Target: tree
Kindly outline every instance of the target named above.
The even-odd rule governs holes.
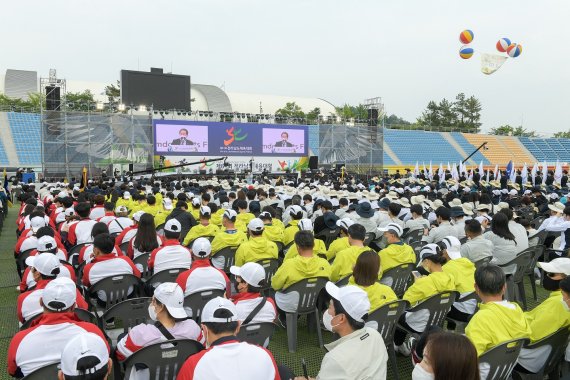
[[[7,109],[12,109],[18,111],[24,110],[29,111],[39,111],[40,107],[41,97],[41,93],[28,93],[28,100],[24,100],[20,98],[12,98],[7,96],[3,94],[0,94],[0,107]],[[45,107],[45,99],[43,103]]]
[[[317,107],[307,113],[306,115],[307,123],[310,124],[317,124],[318,122],[318,118],[320,114],[320,108]]]
[[[452,127],[456,125],[458,120],[457,114],[454,110],[454,103],[450,102],[445,98],[439,103],[439,107],[438,105],[441,121],[440,126],[448,128]]]
[[[456,96],[456,100],[453,104],[453,109],[457,117],[457,127],[460,129],[464,129],[466,124],[467,115],[467,111],[466,106],[467,102],[464,93],[461,93]]]
[[[305,118],[305,114],[302,110],[300,106],[299,106],[294,102],[287,102],[285,106],[285,107],[278,109],[275,113],[276,117],[277,116],[292,118]]]
[[[336,107],[337,114],[343,119],[346,120],[354,119],[359,120],[368,120],[368,110],[363,104],[359,104],[356,106],[345,104],[340,107]]]
[[[390,125],[408,125],[412,124],[410,122],[403,119],[394,114],[392,114],[385,119],[385,124],[389,126]]]
[[[465,124],[464,126],[465,132],[471,132],[478,133],[480,130],[481,124],[480,122],[482,106],[479,100],[473,96],[472,96],[465,100]]]
[[[93,95],[89,90],[86,90],[82,92],[67,92],[64,100],[67,110],[74,111],[86,111],[94,109],[96,105]]]
[[[427,106],[425,110],[420,118],[418,118],[417,123],[422,126],[441,126],[441,121],[440,110],[438,104],[434,101],[430,101]]]
[[[554,137],[557,138],[570,138],[570,131],[562,131],[554,134]]]
[[[507,124],[507,125],[500,126],[496,128],[492,128],[490,132],[493,135],[511,136],[524,137],[537,137],[536,132],[527,130],[521,126],[515,128]]]
[[[117,103],[119,102],[120,94],[120,82],[121,81],[117,80],[116,85],[112,84],[106,86],[105,89],[105,95],[107,96],[109,103]]]

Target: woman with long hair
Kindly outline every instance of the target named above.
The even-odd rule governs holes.
[[[463,335],[444,331],[430,334],[423,352],[423,358],[421,362],[415,366],[412,375],[412,380],[423,380],[427,379],[440,380],[456,379],[467,380],[480,380],[477,351],[474,346],[468,338]]]
[[[508,217],[502,213],[498,213],[493,216],[491,223],[491,231],[486,232],[483,236],[484,238],[493,242],[494,247],[493,252],[493,258],[491,262],[497,265],[502,265],[514,259],[517,251],[515,237],[509,229],[508,224]],[[505,274],[512,274],[516,269],[516,265],[509,265],[508,267],[504,267]]]
[[[131,240],[126,254],[132,259],[133,259],[144,253],[150,253],[155,249],[162,245],[162,239],[156,232],[154,221],[154,217],[150,214],[146,213],[141,216],[139,221],[137,231],[135,235]]]

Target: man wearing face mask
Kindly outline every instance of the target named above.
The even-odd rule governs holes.
[[[380,334],[374,329],[365,326],[365,321],[368,316],[370,305],[366,292],[355,286],[350,285],[339,288],[330,281],[326,285],[326,290],[332,298],[328,310],[323,313],[323,324],[327,330],[340,335],[340,339],[324,346],[328,352],[323,359],[319,373],[316,379],[386,379],[387,361],[387,353],[384,342]],[[305,380],[305,377],[296,377],[295,380]]]
[[[570,277],[570,258],[557,258],[548,263],[539,261],[538,266],[543,269],[545,273],[543,281],[543,285],[545,289],[551,291],[550,296],[538,306],[531,311],[525,312],[524,315],[530,326],[531,331],[530,340],[534,343],[562,328],[570,326]],[[533,350],[523,348],[519,356],[518,365],[526,373],[535,373],[540,370],[551,351],[552,347],[548,346],[544,346]]]
[[[179,371],[177,380],[205,379],[212,380],[224,380],[228,379],[241,380],[258,380],[281,379],[274,358],[269,351],[261,347],[244,342],[240,342],[235,336],[239,330],[238,312],[235,305],[230,301],[221,297],[216,297],[208,302],[203,309],[201,317],[203,334],[205,338],[207,349],[189,357]]]
[[[153,297],[148,309],[149,317],[155,322],[152,324],[140,324],[132,328],[128,334],[119,339],[116,352],[117,358],[122,361],[129,357],[135,352],[149,345],[163,341],[174,339],[190,339],[199,341],[204,343],[201,331],[197,324],[191,319],[189,319],[183,306],[184,298],[184,294],[181,288],[176,283],[166,282],[161,284],[155,289]]]

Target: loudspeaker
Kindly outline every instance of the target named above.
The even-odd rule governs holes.
[[[134,170],[134,164],[130,163],[132,164],[129,164],[129,168],[128,170],[129,172],[133,172]]]
[[[51,86],[47,86],[45,87],[46,95],[46,110],[51,111],[59,111],[61,106],[60,87]]]
[[[377,126],[378,124],[378,109],[368,109],[368,126]]]
[[[318,156],[310,156],[309,159],[309,163],[308,165],[310,170],[317,170],[318,168]]]

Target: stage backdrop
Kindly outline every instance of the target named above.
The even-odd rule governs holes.
[[[250,159],[253,159],[253,170],[257,172],[265,170],[272,172],[307,168],[308,164],[309,149],[308,142],[308,126],[247,123],[228,123],[170,120],[153,120],[155,167],[159,166],[159,156],[165,156],[164,165],[168,166],[189,162],[200,161],[227,156],[227,163],[231,164],[231,170],[240,171],[249,168]],[[195,172],[199,170],[213,170],[224,169],[221,162],[215,162],[185,168],[186,172]]]

